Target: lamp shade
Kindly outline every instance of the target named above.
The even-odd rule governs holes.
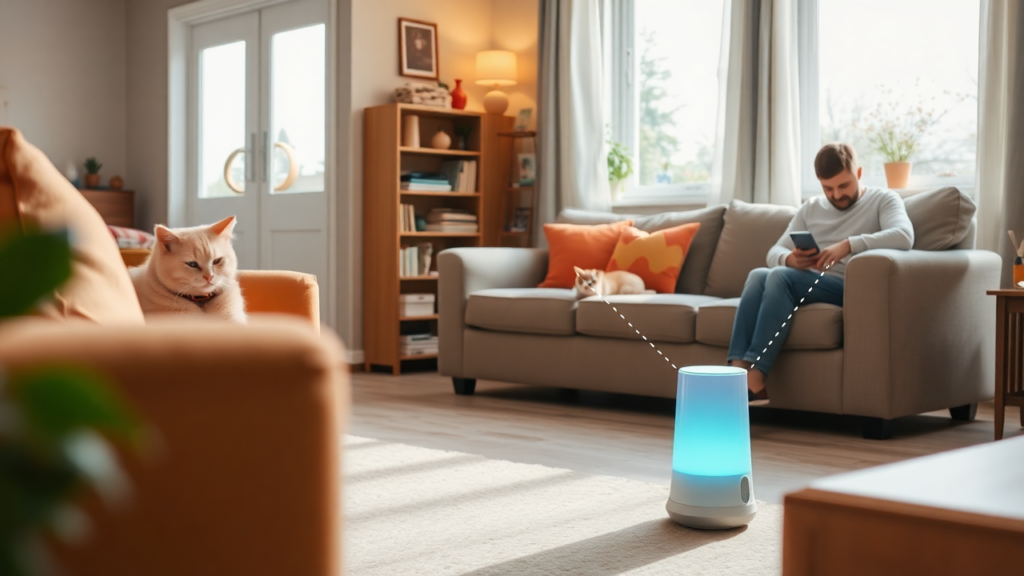
[[[696,366],[681,368],[678,374],[671,491],[667,507],[670,517],[681,524],[696,528],[729,528],[749,524],[757,510],[753,493],[746,369],[721,366]]]
[[[515,52],[499,50],[489,50],[476,53],[476,84],[490,86],[511,86],[516,84],[517,74],[517,61]]]

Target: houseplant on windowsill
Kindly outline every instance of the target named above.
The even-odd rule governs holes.
[[[607,164],[609,183],[613,200],[621,199],[622,195],[624,194],[625,182],[633,173],[633,161],[631,156],[623,144],[608,140]]]

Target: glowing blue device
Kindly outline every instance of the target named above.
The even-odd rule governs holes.
[[[708,529],[724,529],[748,524],[756,514],[757,508],[753,492],[746,372],[743,368],[719,366],[693,366],[679,369],[678,376],[671,490],[666,509],[673,520],[688,527]]]

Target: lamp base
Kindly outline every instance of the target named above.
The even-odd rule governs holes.
[[[756,502],[752,500],[749,504],[731,507],[701,507],[685,505],[669,499],[666,505],[666,509],[671,519],[680,524],[691,528],[716,530],[733,528],[749,524],[755,516],[757,511]]]
[[[502,115],[507,110],[509,103],[508,95],[501,91],[496,89],[487,93],[484,98],[483,103],[486,113]]]

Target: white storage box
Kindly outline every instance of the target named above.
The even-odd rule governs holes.
[[[399,298],[399,315],[403,317],[429,316],[434,314],[435,295],[431,293],[421,293],[419,294],[401,294]]]

